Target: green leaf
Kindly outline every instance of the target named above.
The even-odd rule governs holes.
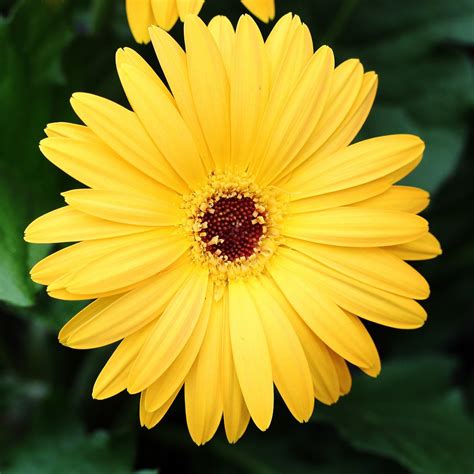
[[[452,365],[449,360],[439,357],[430,357],[416,360],[403,360],[387,364],[377,380],[372,380],[365,377],[356,377],[351,394],[334,406],[321,408],[314,419],[324,421],[334,426],[345,440],[360,451],[386,456],[400,463],[414,473],[427,474],[463,474],[472,471],[474,464],[474,453],[471,442],[474,438],[474,424],[465,411],[460,394],[456,389],[448,389]]]
[[[53,117],[59,103],[62,110],[68,103],[58,92],[60,84],[64,82],[61,66],[62,55],[72,36],[69,23],[69,16],[64,5],[52,2],[47,3],[29,0],[18,2],[10,12],[10,16],[0,22],[0,100],[1,107],[0,122],[1,135],[0,142],[0,238],[0,299],[14,305],[31,306],[37,286],[29,281],[28,268],[32,261],[43,256],[50,248],[44,246],[30,252],[23,240],[23,230],[33,218],[56,206],[58,193],[61,188],[62,177],[40,154],[37,145],[42,136],[42,129]]]
[[[126,435],[113,435],[104,431],[98,431],[88,434],[80,423],[65,419],[59,425],[51,426],[45,425],[43,430],[35,431],[15,449],[8,466],[4,472],[9,474],[101,474],[109,472],[116,474],[130,474],[132,465],[132,444]]]

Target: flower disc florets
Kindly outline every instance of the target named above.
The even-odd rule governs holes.
[[[274,190],[260,189],[246,173],[213,173],[204,187],[184,197],[184,206],[187,215],[186,230],[192,239],[192,254],[194,259],[208,266],[216,282],[225,283],[230,279],[257,273],[263,269],[265,261],[273,254],[278,242],[278,225],[281,219],[282,206]]]

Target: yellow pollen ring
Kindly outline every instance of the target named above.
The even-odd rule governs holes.
[[[282,217],[282,204],[276,191],[272,189],[260,189],[246,173],[215,173],[210,175],[207,183],[203,188],[183,197],[183,208],[186,214],[186,220],[182,227],[191,240],[191,253],[193,260],[207,267],[215,283],[219,285],[226,285],[230,279],[247,278],[263,271],[266,262],[273,254],[280,241],[279,227]],[[248,222],[244,223],[236,221],[231,236],[235,236],[236,242],[225,242],[225,235],[208,235],[210,224],[213,228],[220,217],[216,212],[220,200],[226,200],[239,210],[243,209],[247,214]],[[231,209],[226,209],[227,214],[222,214],[223,225],[235,220]],[[239,225],[244,229],[244,224],[255,227],[251,229],[250,239],[239,233]],[[224,247],[232,249],[235,253],[231,259],[227,254]],[[243,250],[238,248],[240,244],[248,246]]]

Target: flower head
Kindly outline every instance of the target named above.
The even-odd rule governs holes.
[[[150,25],[156,25],[167,31],[171,29],[179,18],[183,22],[188,14],[198,14],[204,4],[204,0],[126,0],[126,11],[130,28],[135,39],[139,43],[148,43],[150,40],[148,29]],[[242,4],[261,21],[268,22],[274,18],[275,14],[275,0],[241,0]]]
[[[325,45],[314,52],[311,35],[298,16],[284,15],[264,42],[256,23],[248,15],[242,16],[235,31],[226,17],[216,17],[207,27],[197,16],[188,16],[185,23],[186,53],[163,29],[151,27],[151,38],[170,89],[140,57],[130,49],[117,51],[118,73],[132,110],[92,94],[74,94],[71,103],[84,125],[51,123],[39,148],[49,160],[88,187],[63,193],[67,205],[35,220],[25,232],[29,242],[78,242],[47,257],[32,268],[32,280],[45,285],[51,297],[69,300],[95,299],[65,325],[58,336],[63,345],[87,350],[121,341],[94,384],[93,397],[103,399],[124,391],[141,394],[140,423],[150,428],[158,424],[184,386],[187,421],[192,438],[200,445],[212,438],[222,418],[229,441],[234,442],[244,433],[250,419],[263,431],[272,422],[274,383],[295,419],[305,422],[311,416],[315,399],[330,405],[350,390],[351,378],[347,361],[373,377],[381,370],[377,350],[361,319],[397,328],[412,329],[423,325],[427,314],[415,300],[427,298],[430,289],[424,278],[404,261],[432,258],[441,250],[420,213],[428,204],[428,194],[420,189],[395,184],[417,166],[425,149],[422,141],[413,135],[390,135],[350,144],[363,125],[375,97],[378,77],[352,58],[335,67],[332,50]]]

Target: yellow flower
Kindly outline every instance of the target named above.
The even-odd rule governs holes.
[[[415,300],[428,298],[429,284],[405,261],[435,258],[441,251],[424,218],[416,215],[428,205],[429,195],[423,190],[394,184],[413,170],[421,159],[425,144],[413,135],[388,135],[349,145],[365,122],[376,93],[377,75],[365,71],[357,59],[349,59],[335,68],[332,50],[325,45],[314,52],[310,32],[297,16],[284,15],[264,42],[256,23],[247,15],[241,17],[235,32],[227,17],[215,17],[208,26],[191,14],[184,23],[186,52],[163,30],[152,26],[151,37],[170,90],[138,54],[129,49],[117,51],[118,74],[133,111],[100,97],[83,93],[73,94],[72,106],[85,125],[51,123],[39,148],[50,161],[89,188],[64,192],[67,205],[38,218],[26,229],[26,241],[39,243],[80,242],[55,252],[32,268],[32,280],[45,285],[51,297],[69,300],[96,299],[65,325],[58,336],[63,345],[84,350],[122,341],[100,373],[92,393],[101,400],[123,391],[141,393],[140,420],[149,429],[159,422],[184,386],[187,421],[192,438],[198,445],[211,439],[222,417],[230,443],[242,436],[251,417],[258,428],[265,431],[272,420],[274,383],[293,416],[302,423],[311,417],[315,398],[328,405],[350,390],[351,379],[346,360],[372,377],[381,371],[377,350],[360,318],[404,330],[422,326],[427,314]]]
[[[130,28],[135,39],[139,43],[148,43],[150,40],[148,29],[150,25],[157,25],[167,31],[171,29],[179,18],[183,21],[188,14],[198,14],[204,4],[204,0],[126,0],[126,11]],[[268,22],[274,18],[275,14],[275,0],[241,0],[241,3],[252,13],[263,22]]]

